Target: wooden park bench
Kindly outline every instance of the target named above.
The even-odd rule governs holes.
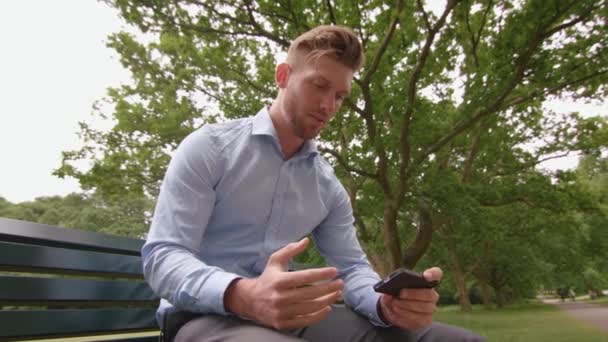
[[[81,341],[105,340],[120,341],[155,341],[159,339],[159,330],[155,320],[155,312],[159,300],[143,280],[140,248],[145,241],[90,232],[56,227],[10,219],[0,218],[0,341],[55,339]]]

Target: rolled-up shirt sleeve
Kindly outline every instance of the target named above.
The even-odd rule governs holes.
[[[337,179],[334,183],[335,188],[332,192],[335,196],[328,209],[330,213],[312,233],[317,246],[329,265],[336,267],[345,283],[344,296],[344,302],[353,309],[368,318],[372,324],[384,327],[388,326],[379,316],[377,309],[378,301],[381,295],[373,290],[373,286],[381,277],[373,270],[359,243],[354,225],[354,220],[351,203],[347,193]]]
[[[210,134],[204,128],[191,134],[181,143],[171,161],[162,184],[147,240],[142,249],[144,277],[156,294],[165,299],[178,309],[192,312],[226,314],[223,302],[224,293],[229,284],[239,276],[214,266],[207,265],[196,256],[213,210],[216,197],[214,187],[220,177],[217,166],[219,153]]]

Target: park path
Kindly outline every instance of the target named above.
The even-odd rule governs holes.
[[[546,303],[554,304],[572,316],[578,319],[589,323],[598,327],[603,331],[608,332],[608,306],[604,306],[600,305],[581,302],[562,302],[558,300],[545,300]]]

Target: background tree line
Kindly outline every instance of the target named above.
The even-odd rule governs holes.
[[[333,163],[353,202],[357,232],[375,268],[382,274],[400,266],[415,267],[439,263],[448,275],[442,290],[457,293],[462,309],[470,310],[469,294],[473,288],[488,305],[493,301],[500,306],[533,293],[541,284],[549,288],[568,282],[580,289],[597,290],[606,284],[606,148],[608,144],[607,117],[591,117],[582,113],[558,114],[542,105],[549,100],[601,101],[606,97],[608,73],[607,29],[608,7],[606,1],[519,0],[450,0],[435,10],[436,1],[324,1],[314,0],[134,1],[107,1],[139,34],[120,32],[110,36],[108,45],[118,52],[122,65],[131,72],[133,83],[109,89],[106,101],[111,111],[96,110],[96,114],[114,122],[113,128],[105,132],[81,123],[82,150],[64,152],[62,166],[54,172],[61,177],[75,177],[92,196],[84,199],[122,210],[132,206],[137,235],[144,231],[172,151],[187,134],[207,123],[252,115],[275,97],[274,65],[293,37],[319,24],[338,24],[352,27],[365,46],[367,62],[354,81],[352,95],[318,140],[321,152]],[[575,172],[550,172],[537,169],[542,161],[568,154],[584,155]],[[83,171],[73,166],[82,159],[92,162],[92,168]],[[304,260],[318,262],[319,256],[310,251]]]
[[[4,217],[62,227],[85,230],[107,234],[117,235],[135,238],[142,238],[148,229],[149,217],[151,204],[149,199],[140,197],[102,198],[97,194],[73,193],[66,196],[39,197],[32,201],[17,203],[12,203],[0,196],[0,217]]]

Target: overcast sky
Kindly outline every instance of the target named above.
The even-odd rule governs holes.
[[[17,1],[0,1],[0,162],[0,195],[12,202],[31,200],[38,196],[61,195],[80,190],[75,180],[62,180],[51,175],[52,170],[60,165],[61,151],[77,149],[81,144],[76,134],[79,130],[77,121],[90,120],[93,102],[103,97],[108,86],[114,86],[128,81],[128,74],[119,63],[116,53],[105,46],[107,34],[120,30],[121,22],[113,9],[95,0]]]
[[[78,149],[82,145],[77,136],[79,121],[91,121],[91,105],[105,95],[106,88],[128,82],[128,74],[120,65],[115,52],[105,46],[108,34],[119,31],[122,25],[115,11],[106,5],[95,0],[33,0],[27,1],[7,0],[0,3],[0,195],[13,203],[32,200],[38,196],[65,195],[80,189],[74,179],[63,180],[51,175],[52,171],[60,165],[62,151]],[[590,115],[607,114],[606,106],[600,107],[581,104],[566,104],[560,103],[550,106],[560,111],[582,111]],[[551,168],[571,168],[577,163],[574,158],[552,161],[546,165]]]

